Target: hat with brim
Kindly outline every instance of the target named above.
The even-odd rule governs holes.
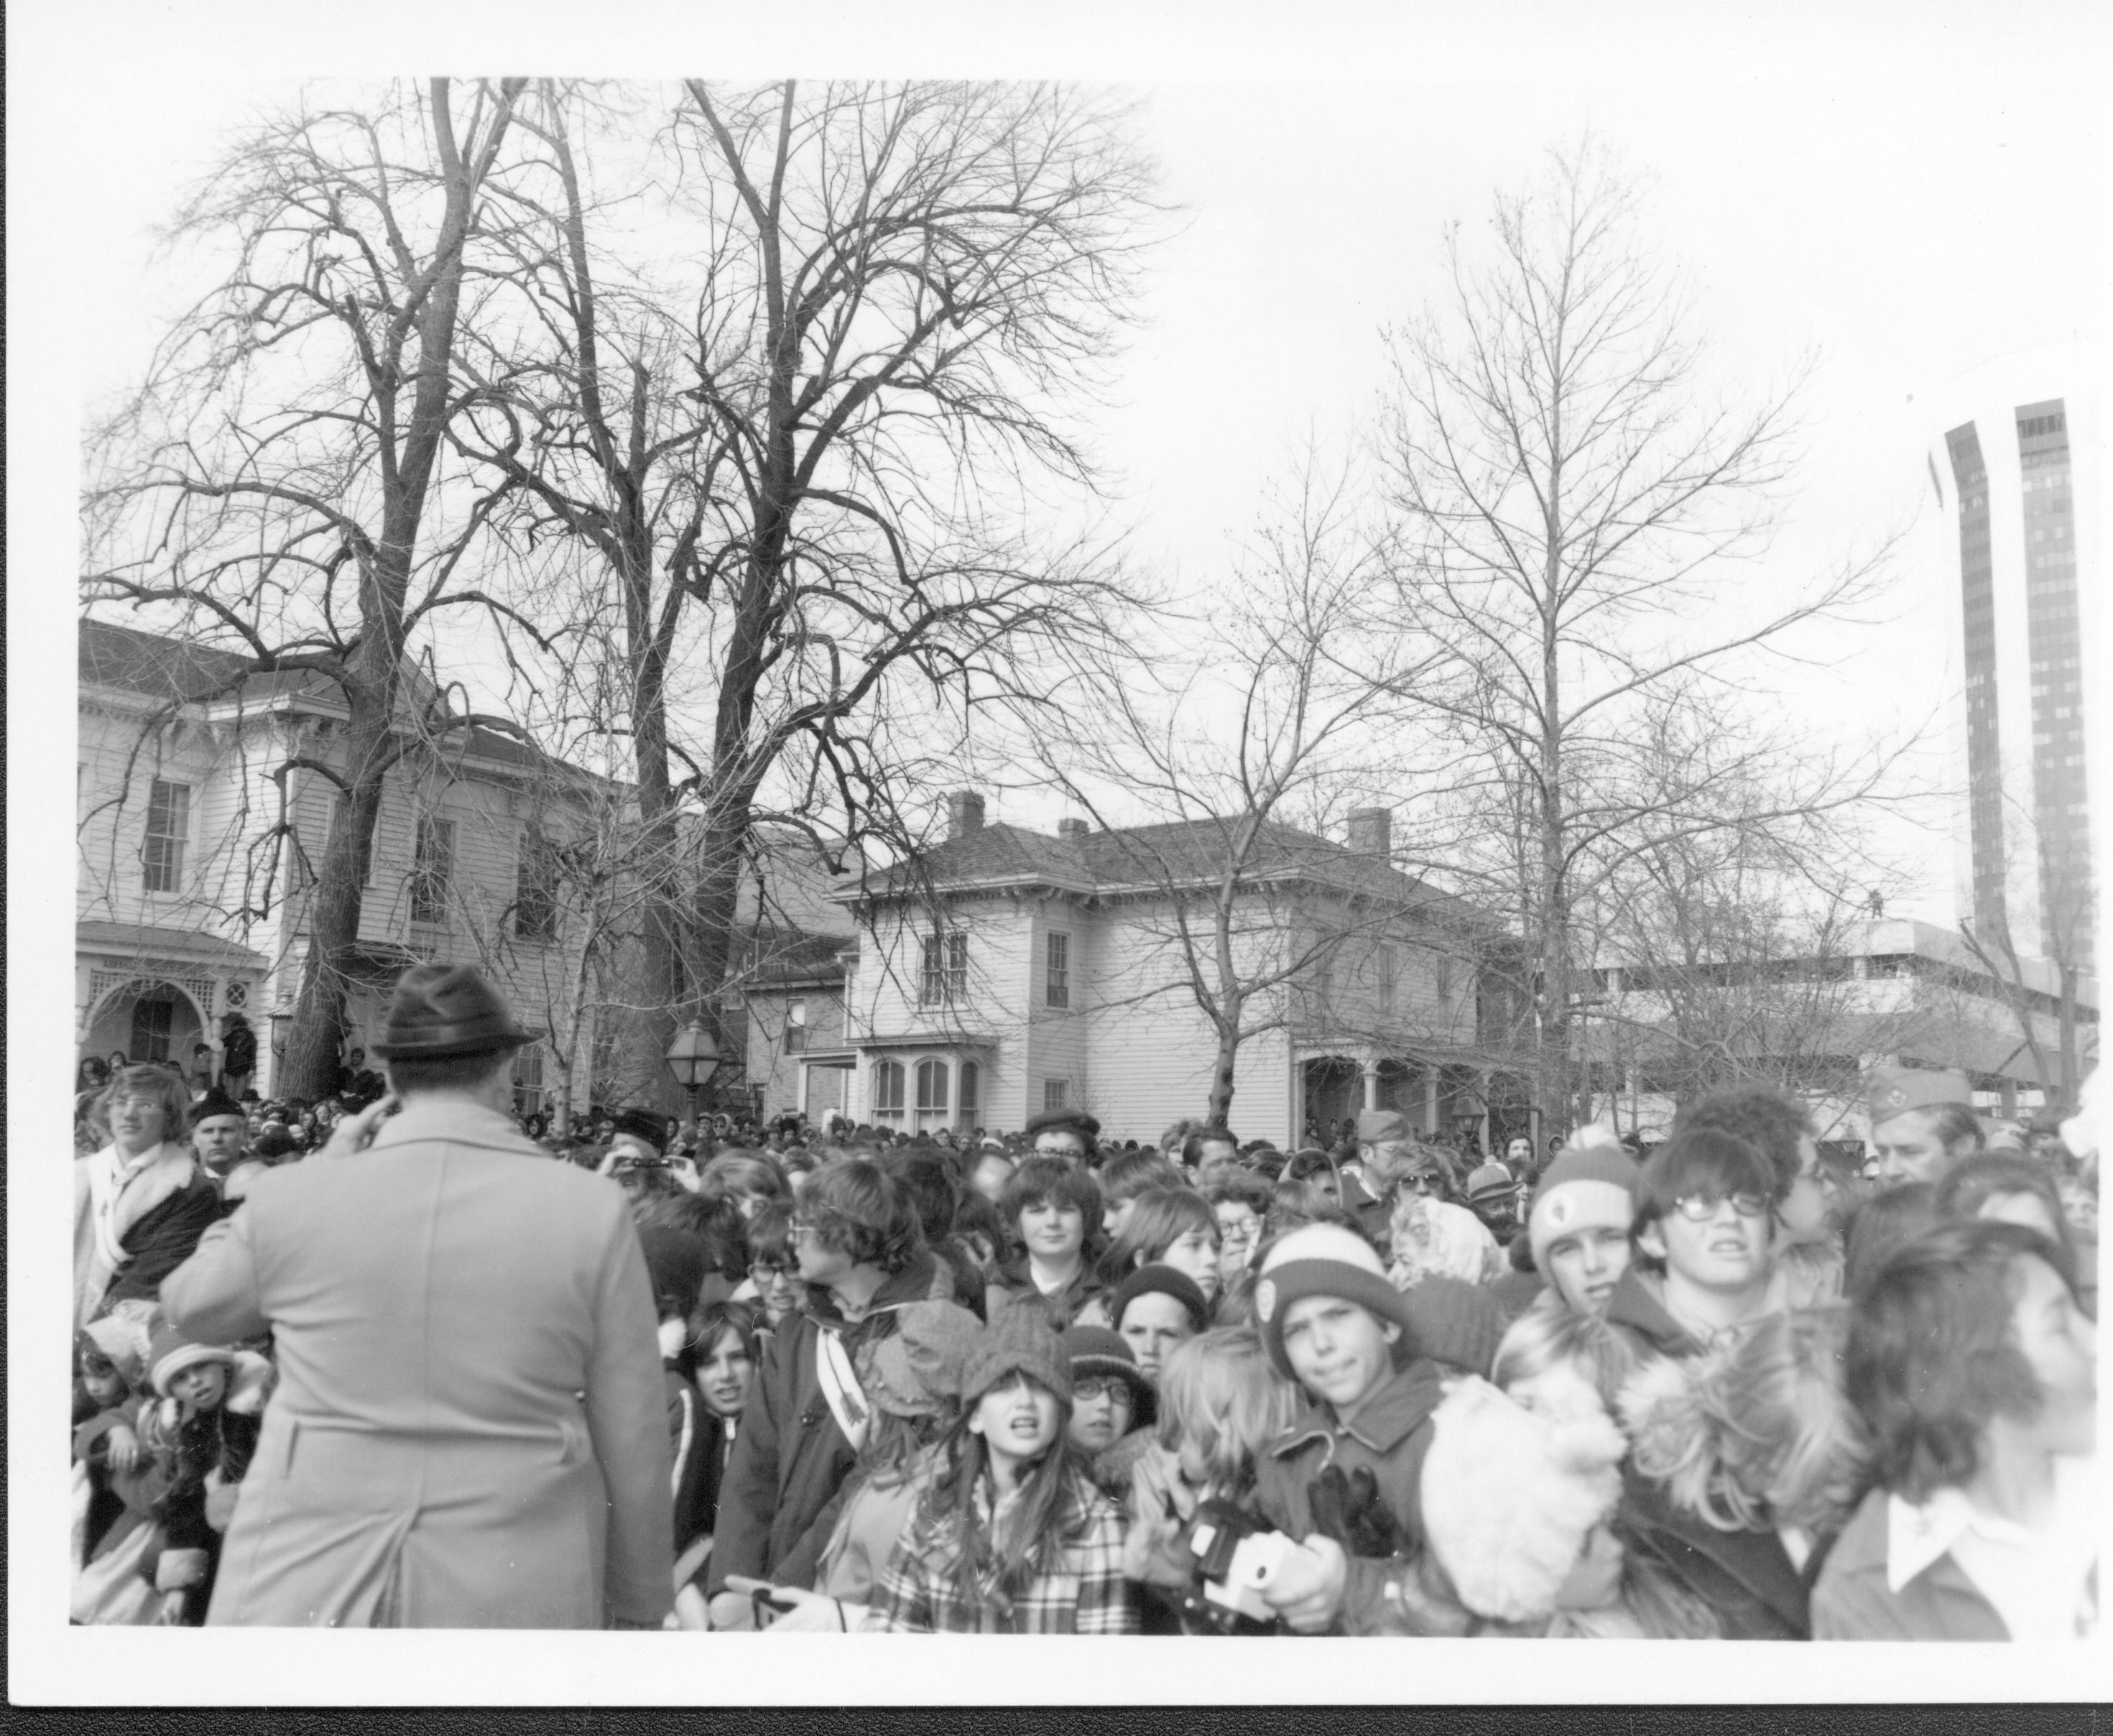
[[[1310,1224],[1293,1231],[1279,1240],[1265,1263],[1253,1293],[1253,1313],[1274,1365],[1287,1379],[1297,1379],[1284,1346],[1284,1322],[1292,1304],[1312,1295],[1338,1298],[1362,1308],[1379,1319],[1396,1324],[1412,1340],[1414,1326],[1406,1298],[1390,1283],[1377,1256],[1368,1243],[1352,1231],[1332,1224]]]
[[[1873,1128],[1899,1115],[1914,1110],[1951,1106],[1973,1108],[1973,1087],[1965,1074],[1957,1071],[1906,1067],[1880,1067],[1871,1070],[1866,1078],[1866,1096],[1870,1122]]]
[[[231,1348],[201,1343],[171,1326],[165,1326],[154,1334],[148,1348],[147,1364],[148,1379],[157,1396],[170,1397],[170,1390],[176,1378],[189,1368],[210,1363],[219,1363],[233,1370],[238,1360]]]
[[[371,1044],[372,1053],[387,1060],[440,1060],[503,1052],[539,1040],[543,1033],[518,1026],[504,1002],[472,966],[428,965],[407,969],[395,985],[382,1035]]]
[[[1121,1378],[1130,1388],[1132,1399],[1132,1428],[1150,1427],[1156,1422],[1157,1394],[1148,1377],[1137,1364],[1133,1350],[1118,1334],[1103,1327],[1074,1326],[1063,1335],[1063,1349],[1069,1358],[1074,1390],[1080,1381],[1114,1377]]]

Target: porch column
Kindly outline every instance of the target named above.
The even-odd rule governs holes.
[[[1378,1067],[1376,1062],[1369,1060],[1361,1063],[1362,1109],[1374,1110],[1379,1108],[1378,1097]]]
[[[1478,1131],[1478,1142],[1481,1153],[1485,1160],[1490,1154],[1490,1101],[1491,1095],[1492,1073],[1490,1069],[1484,1068],[1477,1075],[1479,1090],[1482,1108]]]
[[[1439,1069],[1434,1065],[1423,1068],[1423,1117],[1424,1131],[1428,1136],[1440,1133],[1440,1100]]]

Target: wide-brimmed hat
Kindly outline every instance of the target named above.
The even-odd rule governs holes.
[[[543,1033],[518,1026],[504,1000],[472,966],[415,966],[404,973],[395,986],[382,1035],[370,1044],[372,1053],[388,1060],[435,1060],[466,1057],[515,1048],[539,1039]]]

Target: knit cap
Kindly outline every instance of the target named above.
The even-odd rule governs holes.
[[[1409,1329],[1417,1353],[1453,1368],[1486,1377],[1490,1373],[1506,1323],[1499,1300],[1484,1286],[1433,1273],[1403,1293],[1409,1317]]]
[[[1316,1223],[1298,1228],[1280,1239],[1265,1260],[1253,1295],[1253,1312],[1274,1366],[1288,1379],[1296,1378],[1283,1345],[1283,1320],[1292,1303],[1308,1296],[1331,1296],[1350,1301],[1414,1334],[1406,1297],[1390,1282],[1379,1257],[1368,1243],[1353,1231],[1332,1224]]]
[[[1202,1291],[1192,1278],[1171,1266],[1153,1263],[1135,1269],[1115,1286],[1109,1297],[1110,1318],[1119,1331],[1127,1305],[1141,1295],[1155,1292],[1166,1295],[1184,1304],[1198,1333],[1209,1327],[1211,1308]]]
[[[1138,1365],[1132,1348],[1116,1332],[1105,1327],[1082,1325],[1071,1327],[1062,1336],[1062,1347],[1067,1357],[1073,1381],[1113,1377],[1122,1378],[1132,1391],[1132,1427],[1149,1427],[1156,1419],[1157,1394],[1150,1381]]]
[[[1629,1232],[1639,1199],[1641,1174],[1634,1162],[1618,1147],[1596,1144],[1565,1146],[1547,1167],[1532,1198],[1527,1217],[1527,1234],[1536,1267],[1545,1272],[1545,1250],[1554,1240],[1586,1227],[1604,1227]]]
[[[935,1414],[958,1394],[965,1360],[983,1328],[973,1313],[962,1306],[944,1300],[911,1302],[894,1311],[895,1332],[862,1346],[857,1359],[861,1385],[877,1409],[897,1416],[916,1417]]]
[[[1034,1300],[1017,1300],[1002,1309],[967,1348],[961,1370],[961,1389],[964,1406],[971,1406],[1011,1374],[1022,1373],[1053,1393],[1068,1405],[1071,1394],[1070,1370],[1058,1332],[1047,1312]]]
[[[232,1117],[246,1120],[246,1112],[241,1105],[216,1086],[208,1090],[192,1107],[189,1112],[189,1125],[194,1130],[205,1120],[218,1117]]]
[[[154,1332],[149,1342],[147,1357],[148,1377],[156,1395],[166,1398],[176,1377],[189,1368],[212,1362],[221,1363],[232,1371],[237,1364],[236,1355],[230,1348],[200,1343],[173,1325],[165,1324]]]

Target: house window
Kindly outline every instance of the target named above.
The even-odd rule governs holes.
[[[918,1063],[916,1070],[916,1104],[919,1127],[944,1124],[948,1106],[948,1070],[946,1062],[937,1059],[926,1059]]]
[[[1069,934],[1051,933],[1047,937],[1046,1005],[1054,1007],[1067,1007],[1069,1004]]]
[[[979,1065],[973,1062],[964,1062],[960,1066],[958,1085],[958,1108],[961,1126],[965,1127],[973,1122],[979,1109]]]
[[[1435,989],[1437,998],[1442,1002],[1450,1001],[1452,993],[1452,960],[1449,955],[1440,954],[1435,960]]]
[[[523,1117],[541,1112],[544,1106],[542,1053],[539,1045],[531,1044],[517,1050],[512,1071],[514,1114]]]
[[[157,779],[151,783],[144,854],[144,890],[151,893],[175,893],[180,889],[183,857],[188,832],[189,786]]]
[[[454,822],[430,815],[420,815],[417,825],[413,872],[410,884],[410,918],[414,922],[436,924],[445,922],[454,843]]]
[[[806,1047],[807,1003],[804,998],[794,998],[787,1003],[784,1037],[784,1049],[788,1053],[803,1051]]]
[[[955,930],[924,939],[920,1000],[921,1006],[951,1004],[966,997],[968,964],[968,935],[963,931]]]
[[[514,909],[514,932],[518,939],[548,943],[557,937],[559,861],[555,847],[534,826],[523,831],[517,871],[517,892]]]
[[[1062,1079],[1045,1079],[1043,1094],[1043,1112],[1063,1110],[1066,1106],[1068,1080]]]
[[[874,1112],[876,1118],[901,1120],[904,1112],[905,1094],[905,1069],[900,1062],[883,1059],[875,1064],[874,1076]]]
[[[1392,948],[1382,945],[1376,949],[1377,995],[1380,1012],[1382,1017],[1392,1018],[1395,1012],[1396,982],[1396,957]]]

